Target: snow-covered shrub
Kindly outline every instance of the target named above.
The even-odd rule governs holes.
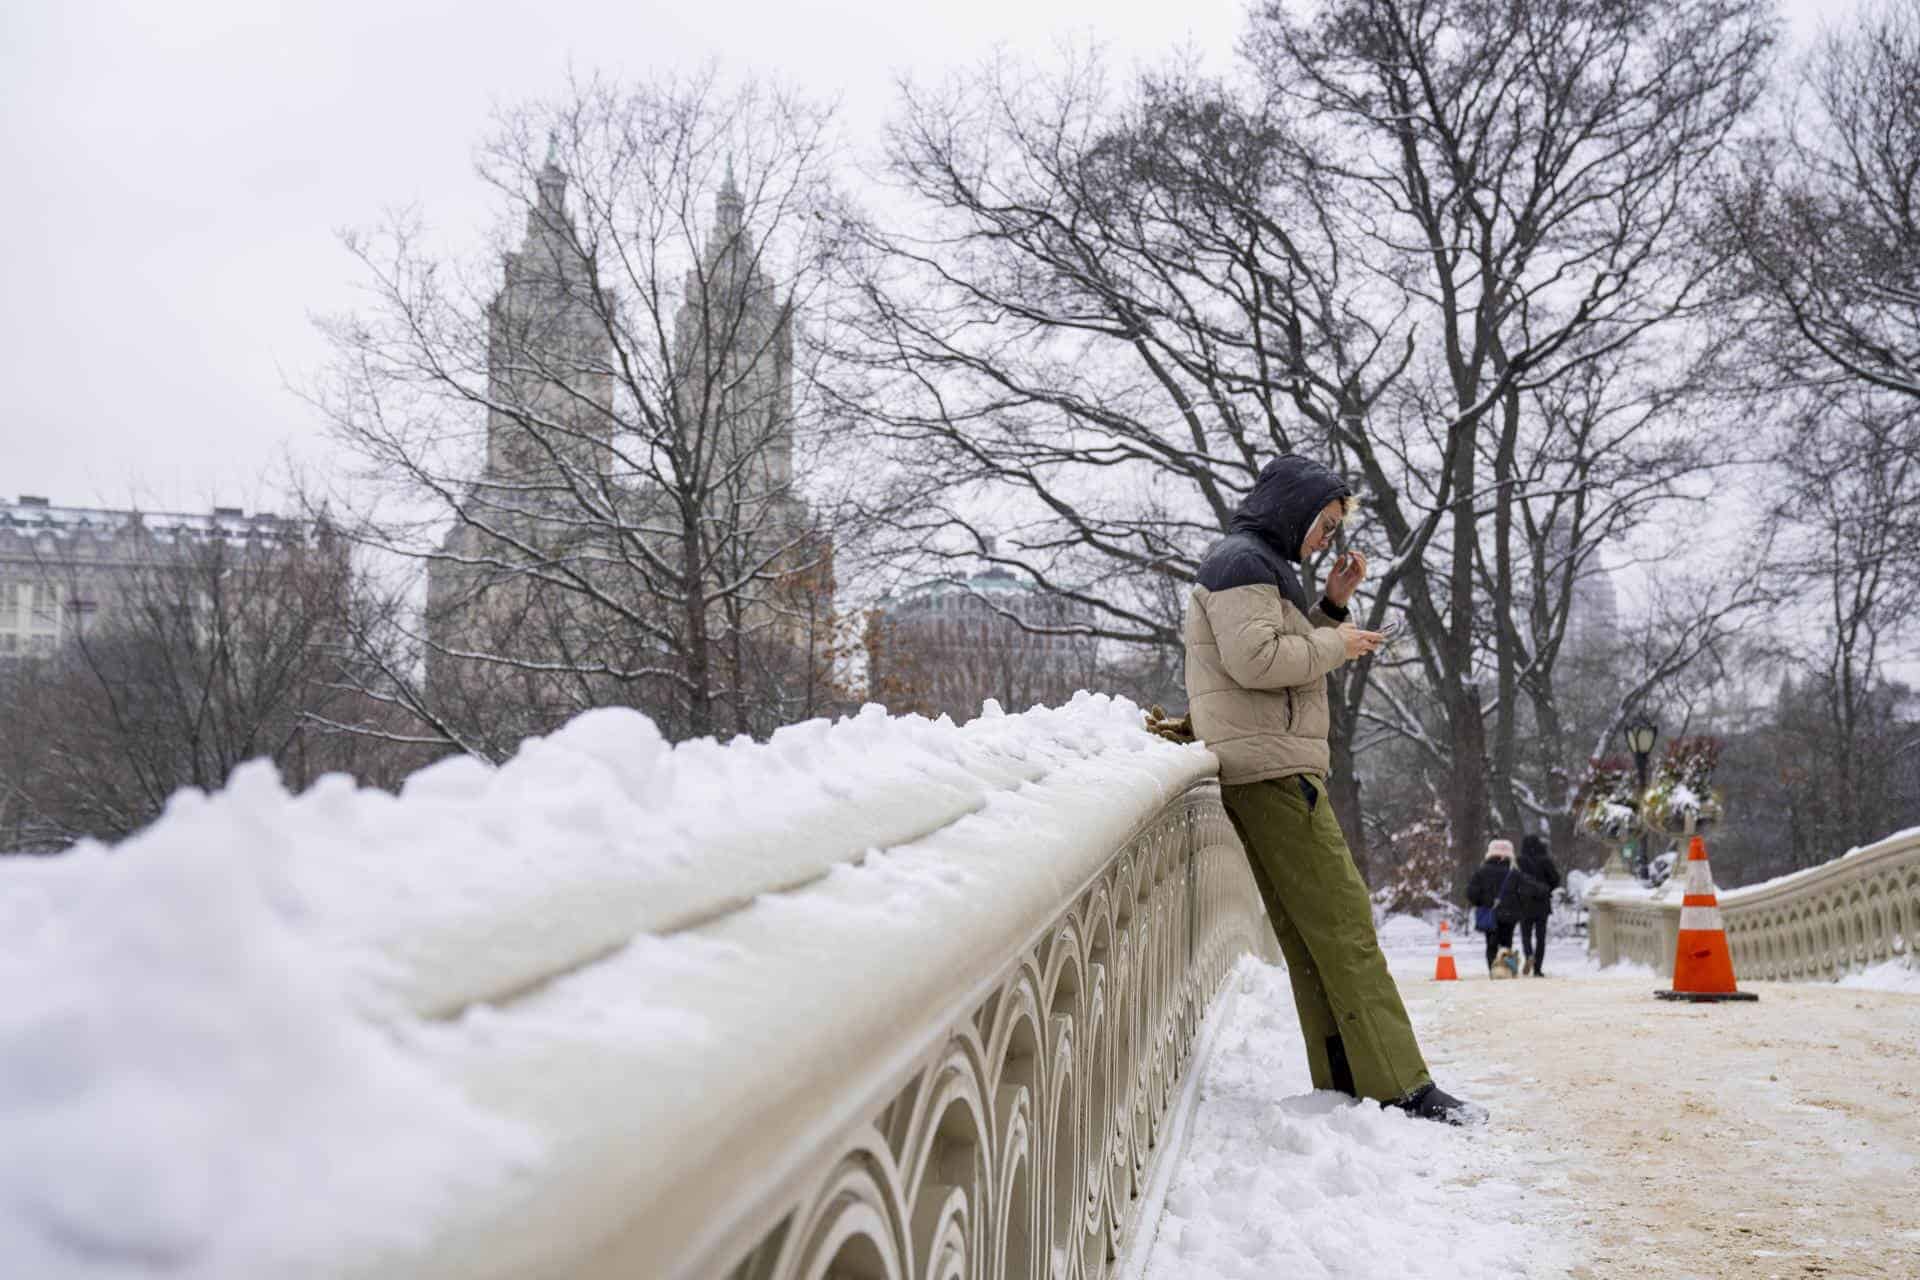
[[[1611,844],[1621,844],[1632,838],[1638,824],[1638,806],[1635,791],[1635,772],[1632,762],[1619,757],[1592,758],[1576,797],[1575,808],[1579,829],[1584,833]]]
[[[1645,877],[1648,884],[1657,887],[1665,883],[1672,875],[1680,856],[1678,851],[1670,850],[1653,857],[1647,864]]]
[[[1454,871],[1445,812],[1436,802],[1423,818],[1391,834],[1390,870],[1381,878],[1372,895],[1376,922],[1397,915],[1425,916],[1437,908],[1451,912],[1450,890]]]
[[[1710,737],[1678,738],[1670,742],[1657,767],[1646,797],[1647,822],[1650,828],[1672,834],[1684,834],[1690,817],[1696,830],[1703,829],[1720,820],[1724,810],[1722,795],[1711,788],[1711,779],[1720,754],[1720,742]]]

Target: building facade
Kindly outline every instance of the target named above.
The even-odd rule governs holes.
[[[1570,588],[1563,646],[1564,652],[1576,662],[1604,662],[1620,645],[1620,615],[1617,588],[1612,574],[1606,566],[1603,553],[1595,551],[1579,566]],[[1568,536],[1559,527],[1547,540],[1557,584],[1571,553]]]
[[[744,201],[729,161],[726,175],[714,198],[715,217],[701,261],[685,275],[685,303],[675,315],[676,412],[684,425],[712,437],[710,468],[724,480],[717,487],[752,503],[767,504],[783,525],[805,517],[794,495],[793,316],[761,262],[764,248],[744,223]]]
[[[895,711],[950,716],[961,723],[978,715],[986,699],[995,699],[1006,711],[1022,711],[1036,704],[1057,705],[1095,683],[1097,650],[1089,606],[1041,590],[998,567],[961,580],[927,583],[882,606],[868,629],[867,655],[870,695]]]
[[[309,549],[317,535],[311,525],[266,513],[247,514],[240,508],[217,507],[204,514],[57,506],[44,497],[24,494],[13,501],[0,500],[0,661],[49,657],[82,636],[127,621],[128,611],[143,603],[156,572],[183,572],[205,563],[209,551],[216,547],[235,562],[259,567],[284,563],[296,549]]]
[[[489,305],[484,462],[460,498],[458,515],[428,571],[429,678],[445,679],[438,656],[445,651],[495,652],[511,641],[525,642],[527,629],[552,631],[554,645],[565,646],[569,600],[554,593],[541,600],[536,577],[520,571],[523,563],[543,556],[556,560],[590,553],[589,538],[565,513],[577,500],[572,487],[607,476],[613,420],[613,382],[604,311],[566,206],[566,179],[551,155],[539,175],[520,247],[504,255],[502,285]]]

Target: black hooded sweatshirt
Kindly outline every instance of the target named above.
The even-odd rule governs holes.
[[[1322,510],[1333,500],[1350,496],[1350,487],[1326,466],[1307,458],[1292,454],[1280,456],[1263,467],[1254,486],[1231,517],[1229,534],[1210,549],[1196,572],[1197,583],[1215,593],[1242,586],[1271,582],[1304,614],[1312,608],[1294,566],[1299,563],[1302,543]],[[1335,621],[1345,621],[1349,611],[1323,599],[1320,607]]]

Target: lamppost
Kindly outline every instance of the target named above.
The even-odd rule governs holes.
[[[1625,726],[1623,735],[1634,758],[1637,775],[1638,786],[1635,797],[1636,813],[1643,813],[1646,793],[1648,789],[1650,757],[1658,736],[1658,726],[1642,712]],[[1639,839],[1646,839],[1643,833]]]

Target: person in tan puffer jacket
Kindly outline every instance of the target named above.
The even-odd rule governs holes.
[[[1314,1088],[1339,1090],[1426,1118],[1461,1124],[1484,1120],[1486,1112],[1435,1087],[1375,935],[1370,898],[1327,799],[1329,711],[1325,677],[1342,664],[1373,652],[1385,637],[1350,624],[1347,605],[1366,572],[1365,557],[1351,550],[1336,558],[1322,599],[1310,602],[1294,566],[1327,548],[1353,501],[1348,485],[1323,465],[1289,454],[1268,463],[1231,520],[1230,533],[1209,551],[1198,568],[1185,622],[1186,680],[1192,729],[1220,760],[1223,802],[1242,843],[1289,971]]]

